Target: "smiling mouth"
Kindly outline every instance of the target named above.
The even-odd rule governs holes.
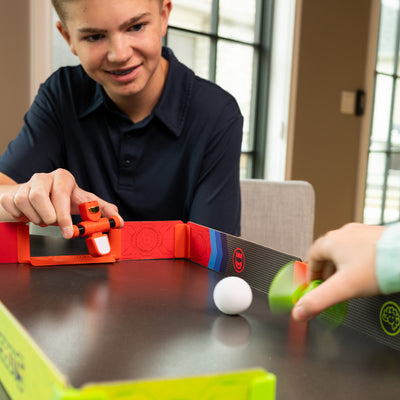
[[[124,76],[129,74],[135,70],[137,68],[135,67],[125,70],[111,71],[109,71],[107,72],[113,75],[120,76]]]

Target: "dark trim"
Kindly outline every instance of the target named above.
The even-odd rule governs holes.
[[[258,55],[257,80],[258,84],[254,86],[257,88],[254,128],[254,147],[255,155],[252,176],[254,178],[264,178],[265,158],[267,147],[267,135],[268,113],[270,78],[271,51],[273,27],[274,0],[263,0],[261,7],[261,17],[263,22],[260,26],[260,40],[261,46]]]

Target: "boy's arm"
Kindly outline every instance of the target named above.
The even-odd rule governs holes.
[[[104,217],[111,217],[118,214],[117,206],[104,201],[92,193],[84,191],[77,185],[75,180],[71,173],[63,169],[59,169],[49,173],[34,174],[28,182],[20,184],[16,184],[12,179],[2,173],[0,176],[0,220],[5,220],[30,221],[38,225],[59,225],[61,232],[66,239],[70,239],[73,235],[71,214],[79,214],[78,207],[80,203],[95,200],[99,202],[101,212]],[[120,217],[122,227],[123,221]]]

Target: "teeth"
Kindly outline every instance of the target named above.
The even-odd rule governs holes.
[[[122,76],[126,75],[132,72],[134,68],[132,68],[132,69],[124,71],[110,71],[111,73],[115,75]]]

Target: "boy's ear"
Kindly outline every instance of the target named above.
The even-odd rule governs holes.
[[[161,15],[162,29],[162,36],[166,36],[165,35],[167,31],[169,16],[171,12],[172,8],[172,4],[171,0],[164,0],[163,3]]]
[[[69,33],[67,29],[61,21],[57,21],[56,24],[56,26],[58,30],[66,41],[71,51],[74,55],[77,55],[73,45],[72,44],[71,38]]]

